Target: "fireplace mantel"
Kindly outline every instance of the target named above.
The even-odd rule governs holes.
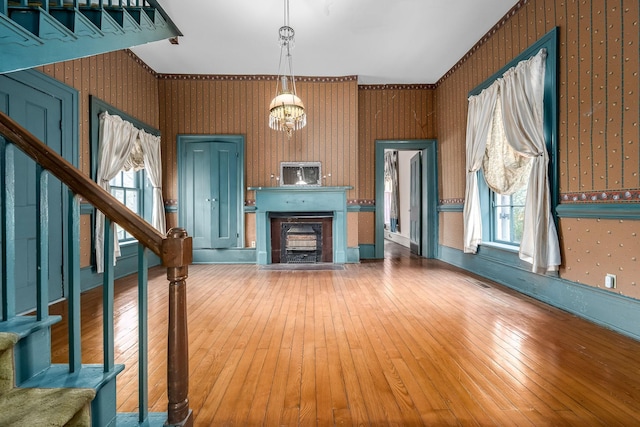
[[[248,191],[255,191],[256,223],[256,238],[257,264],[271,264],[270,213],[298,213],[333,212],[333,257],[334,263],[345,263],[347,259],[347,211],[346,192],[353,188],[348,186],[336,187],[311,187],[304,186],[294,187],[249,187]]]

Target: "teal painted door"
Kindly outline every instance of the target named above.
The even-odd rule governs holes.
[[[237,145],[233,143],[211,141],[213,142],[191,142],[185,145],[185,170],[181,171],[184,181],[184,193],[181,197],[185,199],[183,208],[186,230],[193,238],[193,249],[229,248],[238,246],[238,223],[237,212],[239,188],[239,183],[237,179],[238,167],[238,158]]]
[[[36,163],[19,150],[15,148],[14,165],[15,176],[12,183],[6,183],[9,189],[12,185],[15,204],[15,306],[17,314],[34,308],[36,303],[37,251],[36,233],[38,222],[36,207],[37,202],[36,191]],[[62,148],[62,104],[61,100],[31,87],[9,77],[0,75],[0,108],[55,151],[61,154]],[[55,301],[63,297],[62,209],[62,185],[55,177],[48,176],[49,222],[49,293],[50,301]]]
[[[422,202],[421,171],[421,153],[418,153],[410,159],[410,245],[411,252],[421,256],[421,245],[422,237],[421,222],[422,212],[421,208]]]

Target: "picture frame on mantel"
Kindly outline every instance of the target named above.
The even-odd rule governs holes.
[[[281,162],[280,167],[280,186],[290,187],[303,186],[307,187],[322,186],[321,162]]]

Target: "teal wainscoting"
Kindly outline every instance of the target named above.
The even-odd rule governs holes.
[[[138,270],[138,243],[121,245],[121,256],[117,260],[114,270],[114,278],[117,279],[136,273]],[[94,266],[90,266],[81,269],[81,292],[103,285],[103,273],[97,274]],[[161,265],[160,258],[148,250],[148,263],[149,267]]]
[[[201,249],[193,252],[193,264],[256,264],[256,248],[226,248],[224,249]]]
[[[359,247],[359,253],[360,259],[376,259],[375,246],[374,244],[360,244]]]
[[[460,250],[440,245],[439,251],[441,260],[487,278],[529,296],[636,339],[640,341],[640,301],[611,292],[562,279],[556,276],[535,274],[528,271],[528,265],[519,260],[516,253],[481,246],[477,254],[465,254]]]

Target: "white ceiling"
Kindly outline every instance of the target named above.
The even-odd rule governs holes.
[[[436,83],[490,29],[516,4],[518,0],[290,0],[290,25],[295,31],[295,47],[292,52],[294,75],[299,76],[344,76],[357,75],[360,84],[383,84]],[[185,36],[179,37],[179,45],[172,45],[166,40],[132,48],[133,52],[155,71],[162,74],[267,75],[277,75],[279,59],[278,28],[284,24],[284,0],[158,0],[161,5]]]

